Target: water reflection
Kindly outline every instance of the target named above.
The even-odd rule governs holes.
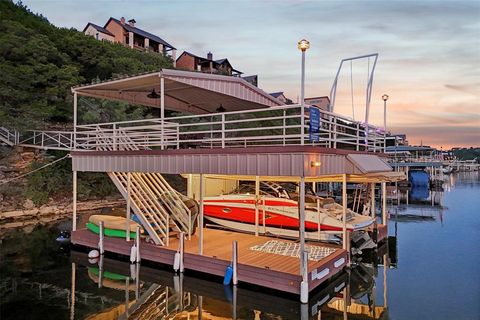
[[[93,294],[109,297],[110,301],[116,301],[116,304],[98,305],[98,310],[85,315],[86,319],[268,319],[317,319],[323,316],[335,319],[361,315],[365,318],[378,319],[385,316],[387,312],[386,305],[377,305],[377,295],[381,293],[383,303],[387,302],[386,291],[386,283],[387,277],[385,268],[382,292],[378,292],[375,280],[379,267],[389,263],[387,244],[378,253],[384,255],[373,255],[364,262],[357,263],[353,268],[330,281],[319,290],[313,293],[308,304],[303,305],[298,302],[298,297],[285,296],[276,292],[272,293],[251,290],[246,286],[224,286],[219,279],[211,280],[174,273],[164,270],[147,266],[142,266],[108,258],[103,258],[93,264],[89,261],[86,253],[71,251],[72,278],[71,301],[77,301],[70,304],[71,319],[76,318],[77,311],[84,309],[84,301],[76,296],[76,291],[88,281]],[[124,297],[120,301],[120,291]]]

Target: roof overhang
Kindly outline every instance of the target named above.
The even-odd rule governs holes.
[[[161,108],[161,99],[153,99],[146,96],[154,90],[161,95],[160,78],[164,78],[165,109],[175,111],[197,114],[214,113],[221,106],[228,111],[236,111],[263,108],[284,105],[281,101],[273,97],[239,77],[235,77],[176,70],[164,69],[158,72],[150,73],[88,85],[73,87],[71,91],[79,95],[126,102],[132,104]]]
[[[373,174],[356,175],[354,174],[346,174],[347,181],[353,183],[370,183],[393,182],[405,180],[407,176],[402,172],[394,172],[391,171],[387,172],[380,172]],[[305,182],[343,182],[343,174],[336,174],[334,175],[325,175],[313,177],[305,177]],[[203,177],[214,179],[231,180],[254,181],[256,180],[256,176],[250,175],[216,175],[208,174]],[[260,181],[290,182],[299,182],[301,177],[292,176],[259,176]]]

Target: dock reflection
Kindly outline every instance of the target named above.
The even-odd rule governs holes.
[[[197,276],[178,274],[164,270],[103,257],[96,261],[89,260],[86,253],[71,251],[72,271],[70,318],[75,319],[76,306],[80,301],[76,304],[75,292],[77,286],[87,285],[82,281],[90,281],[90,290],[99,290],[104,297],[111,295],[118,303],[104,308],[98,304],[99,310],[88,314],[85,319],[254,319],[320,319],[324,317],[330,319],[373,319],[388,318],[387,301],[387,270],[389,266],[388,248],[380,248],[378,252],[335,277],[313,293],[308,304],[301,304],[296,296],[290,296],[276,292],[267,292],[246,286],[224,286],[220,279],[207,279]],[[380,293],[375,280],[380,266],[385,265]],[[381,294],[381,305],[376,297]],[[125,299],[119,300],[122,291]]]

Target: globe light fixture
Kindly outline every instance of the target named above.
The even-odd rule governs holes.
[[[382,96],[382,100],[385,101],[386,101],[390,98],[389,97],[387,94],[383,94]]]
[[[297,47],[298,45],[298,49],[304,52],[305,51],[310,48],[310,42],[308,40],[304,39],[303,39],[299,41]]]
[[[305,122],[304,117],[305,119],[304,100],[305,78],[305,54],[306,50],[310,48],[310,42],[305,39],[301,39],[297,44],[298,49],[301,50],[302,54],[301,67],[301,92],[300,96],[301,112],[301,145],[304,145],[305,134],[304,132],[305,130],[304,125],[305,127]]]

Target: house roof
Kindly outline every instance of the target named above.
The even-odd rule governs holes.
[[[217,65],[221,65],[225,63],[227,63],[232,67],[232,71],[234,71],[240,74],[243,74],[243,72],[233,68],[232,64],[229,62],[227,58],[220,59],[216,60],[211,60],[207,58],[201,57],[192,53],[185,51],[177,58],[177,62],[179,60],[181,56],[185,54],[201,60],[200,63],[207,63],[212,62]]]
[[[116,19],[117,18],[110,17],[110,18],[106,23],[104,27],[106,27],[111,20],[112,22],[112,20],[122,26],[125,30],[129,32],[133,32],[133,33],[144,37],[157,42],[171,49],[175,49],[176,50],[177,49],[161,38],[148,32],[143,30],[136,27],[133,27],[128,24],[122,24],[120,20]],[[135,19],[130,19],[133,20]]]
[[[90,22],[85,26],[85,27],[82,32],[85,32],[87,28],[91,25],[93,27],[98,31],[111,36],[113,36],[115,35],[106,29]]]

